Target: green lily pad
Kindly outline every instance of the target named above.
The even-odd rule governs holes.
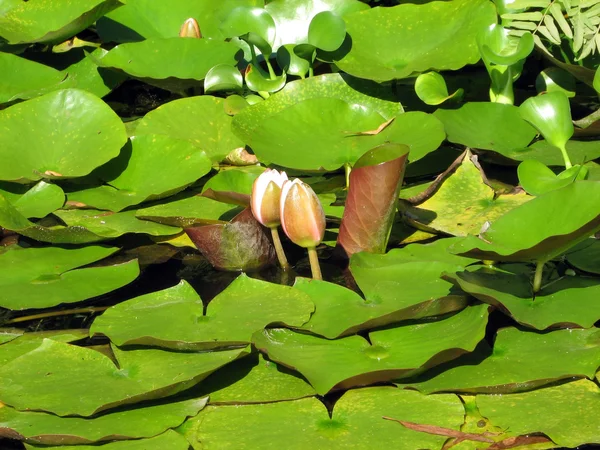
[[[218,223],[223,223],[231,218],[239,209],[237,206],[221,202],[202,196],[197,195],[187,198],[175,199],[166,203],[136,210],[136,217],[172,226],[185,228],[195,225],[202,225]]]
[[[46,43],[59,42],[71,37],[90,26],[99,18],[119,6],[119,2],[115,0],[83,0],[79,1],[67,0],[42,0],[31,3],[20,2],[16,7],[10,8],[6,14],[0,16],[0,35],[11,44],[28,43]]]
[[[55,415],[42,412],[19,411],[7,406],[0,408],[0,420],[4,424],[0,434],[8,437],[17,438],[31,444],[58,445],[72,445],[116,440],[125,440],[152,437],[182,424],[187,417],[194,416],[207,404],[208,397],[200,398],[136,408],[107,414],[92,419],[73,417],[59,417]]]
[[[600,281],[596,278],[566,276],[550,283],[533,296],[531,284],[531,270],[525,266],[506,266],[492,269],[480,266],[470,266],[467,271],[447,275],[456,282],[464,291],[485,302],[499,307],[523,325],[542,330],[554,326],[573,326],[591,328],[600,317],[600,306],[596,300],[600,295]]]
[[[519,165],[518,170],[519,183],[530,195],[541,195],[552,190],[559,189],[568,185],[578,178],[582,166],[575,166],[560,173],[556,174],[546,165],[536,160],[525,160]]]
[[[45,339],[41,345],[34,350],[11,361],[0,368],[0,379],[2,383],[0,398],[3,402],[19,410],[35,410],[51,412],[60,416],[71,415],[88,416],[117,406],[169,396],[194,385],[215,370],[242,355],[245,349],[240,349],[203,353],[183,353],[149,349],[125,351],[112,347],[119,366],[106,356],[94,350]],[[90,385],[96,386],[93,390],[88,389]]]
[[[411,430],[389,420],[382,420],[383,416],[415,423],[422,423],[458,430],[464,419],[464,409],[456,395],[425,396],[415,392],[388,387],[373,387],[348,391],[336,402],[331,418],[322,403],[315,398],[256,405],[208,406],[195,417],[187,421],[178,431],[184,434],[196,449],[200,444],[207,449],[217,449],[259,448],[267,450],[285,448],[291,450],[338,448],[372,448],[375,438],[378,446],[397,447],[400,441],[405,448],[441,448],[447,437]],[[240,429],[252,429],[253,433],[239,433]]]
[[[179,349],[208,349],[220,347],[247,345],[253,333],[273,323],[300,326],[308,320],[315,307],[305,294],[286,286],[273,284],[253,279],[243,274],[210,302],[206,314],[203,313],[204,306],[199,296],[187,282],[183,281],[176,286],[159,292],[144,295],[112,307],[96,320],[91,329],[91,333],[101,333],[107,336],[118,345],[148,345]],[[174,322],[172,327],[164,323],[165,314],[172,314],[185,320]]]
[[[558,150],[545,140],[540,140],[525,148],[516,148],[502,154],[505,156],[518,161],[523,161],[529,159],[535,159],[549,166],[560,166],[564,167],[564,160]],[[573,163],[577,163],[582,164],[600,157],[600,147],[596,141],[583,141],[569,140],[566,145],[566,149]]]
[[[78,302],[110,292],[133,281],[139,274],[138,263],[134,260],[126,263],[99,267],[93,267],[75,270],[76,268],[102,259],[116,252],[118,248],[110,247],[91,246],[78,249],[64,249],[57,247],[35,248],[23,248],[12,246],[0,255],[0,305],[5,308],[16,310],[51,307],[59,304]]]
[[[203,80],[210,69],[217,64],[237,65],[236,54],[240,51],[239,47],[231,43],[205,39],[183,39],[178,38],[152,38],[140,42],[120,44],[96,61],[102,67],[108,67],[119,69],[132,76],[157,80],[172,78],[183,80]]]
[[[248,166],[248,167],[223,170],[209,179],[205,184],[201,190],[204,192],[209,189],[215,191],[236,192],[250,195],[252,192],[252,188],[254,181],[264,170],[264,168],[260,166]]]
[[[458,392],[503,394],[531,390],[558,380],[579,377],[593,378],[597,368],[600,355],[600,338],[598,329],[580,329],[560,330],[547,333],[524,332],[514,328],[505,328],[498,331],[493,350],[484,345],[474,353],[465,355],[428,373],[425,381],[403,385],[427,393],[451,391]]]
[[[461,0],[451,2],[416,4],[402,4],[397,6],[384,8],[374,8],[345,16],[347,31],[352,39],[352,48],[346,56],[336,63],[342,70],[357,77],[382,81],[405,78],[413,74],[433,69],[438,70],[450,69],[455,70],[469,64],[475,64],[480,58],[475,39],[481,29],[496,22],[496,11],[491,3],[481,0]]]
[[[334,389],[343,389],[380,382],[411,375],[421,370],[452,359],[465,352],[472,351],[484,336],[487,323],[487,305],[480,305],[467,308],[453,316],[443,320],[399,327],[369,333],[369,341],[360,336],[352,336],[334,340],[328,340],[283,329],[269,329],[253,334],[253,344],[259,349],[267,353],[270,359],[301,372],[321,396]],[[444,335],[445,339],[441,340],[436,337]]]
[[[64,81],[65,77],[61,72],[51,67],[43,65],[9,53],[0,53],[0,73],[4,74],[0,82],[0,103],[10,102],[17,99],[28,99],[37,96],[55,89]]]
[[[14,328],[0,328],[0,345],[3,344],[10,342],[20,337],[25,333],[23,332],[25,331]]]
[[[181,190],[193,183],[211,170],[211,161],[205,154],[189,141],[174,139],[170,136],[146,134],[132,137],[119,156],[96,170],[94,174],[110,185],[69,193],[68,201],[82,203],[89,207],[119,211],[127,207],[146,201],[168,196]]]
[[[559,255],[600,229],[600,205],[596,200],[600,194],[600,182],[586,181],[577,181],[565,187],[549,192],[515,208],[499,218],[477,237],[468,236],[454,245],[451,251],[458,254],[468,254],[486,259],[498,261],[547,261]],[[527,223],[527,228],[521,225]]]
[[[177,139],[188,140],[205,152],[213,163],[221,161],[233,150],[244,146],[243,142],[231,132],[231,117],[224,112],[224,99],[205,95],[176,100],[161,106],[150,112],[141,120],[136,128],[136,135],[154,134],[167,135]]]
[[[396,321],[438,315],[464,308],[466,301],[464,294],[453,289],[451,283],[440,278],[443,271],[460,270],[475,260],[469,258],[457,260],[447,256],[448,249],[457,239],[443,239],[427,245],[409,245],[402,249],[391,250],[385,255],[377,255],[364,252],[355,254],[350,259],[350,270],[371,308],[377,305],[388,314],[395,313],[386,319]],[[415,278],[421,281],[415,284]]]
[[[198,386],[200,395],[210,395],[210,404],[234,404],[263,403],[297,399],[316,395],[314,388],[296,373],[271,361],[266,360],[261,353],[255,353],[251,355],[238,360],[212,374]]]
[[[117,213],[91,209],[75,209],[73,210],[60,210],[53,212],[57,216],[70,227],[84,229],[104,240],[118,237],[128,233],[132,233],[147,234],[153,236],[166,236],[178,234],[182,230],[178,227],[174,227],[150,221],[137,219],[135,209]]]
[[[476,166],[469,152],[464,158],[461,164],[442,184],[435,194],[424,202],[415,207],[407,206],[403,208],[403,213],[410,222],[427,231],[437,233],[445,233],[457,236],[464,236],[468,234],[476,234],[486,222],[492,222],[507,212],[533,198],[523,193],[519,194],[496,195],[495,191],[484,180],[482,171]]]
[[[0,159],[4,162],[0,168],[0,179],[10,181],[38,180],[42,178],[68,178],[88,175],[92,170],[117,156],[126,139],[125,129],[120,119],[102,100],[87,92],[74,89],[66,89],[41,96],[10,107],[0,112]]]
[[[505,428],[509,427],[511,432],[517,435],[528,435],[542,433],[552,439],[558,446],[566,448],[576,448],[581,445],[588,444],[600,443],[600,435],[595,418],[600,411],[600,402],[599,398],[600,390],[596,384],[588,380],[580,380],[548,388],[524,393],[505,395],[477,395],[476,402],[478,407],[482,414],[496,425]],[[565,408],[566,403],[571,406]]]
[[[166,449],[173,450],[188,450],[189,446],[189,442],[182,436],[178,433],[172,430],[167,430],[166,432],[154,437],[146,439],[120,441],[116,441],[100,445],[79,445],[69,446],[71,445],[60,446],[61,450],[151,450],[162,450]],[[47,449],[47,446],[39,446],[25,443],[26,450]]]
[[[126,4],[108,14],[97,22],[97,29],[103,42],[127,42],[160,37],[164,38],[173,37],[178,37],[181,26],[189,18],[196,18],[199,22],[202,37],[222,40],[224,37],[219,28],[222,19],[230,11],[239,6],[263,6],[262,0],[224,0],[216,3],[212,0],[173,0],[168,3],[156,2],[152,0],[136,0]]]
[[[314,16],[310,22],[308,32],[308,43],[320,49],[330,52],[337,50],[342,44],[346,36],[346,26],[343,18],[331,11],[322,11]]]
[[[74,330],[52,330],[37,332],[31,332],[23,333],[8,342],[4,342],[0,348],[0,366],[1,366],[37,348],[42,343],[43,339],[49,339],[61,342],[69,343],[89,338],[88,330],[82,329],[76,329]]]
[[[444,125],[448,140],[454,143],[461,144],[475,149],[492,150],[504,155],[514,150],[523,148],[530,144],[538,132],[521,117],[518,108],[512,105],[498,103],[480,102],[472,102],[464,104],[461,108],[454,110],[446,110],[438,109],[434,114]]]
[[[596,274],[600,274],[600,241],[596,239],[589,239],[582,242],[568,252],[566,258],[569,264],[580,270]]]
[[[418,97],[427,105],[438,105],[448,100],[457,99],[461,98],[464,92],[462,88],[449,95],[446,83],[442,75],[436,72],[428,72],[419,75],[415,82],[415,91]]]
[[[25,186],[20,184],[6,183],[0,182],[0,194],[11,203],[18,212],[27,218],[42,218],[56,210],[62,207],[65,201],[65,195],[62,189],[57,185],[41,181],[29,189]]]

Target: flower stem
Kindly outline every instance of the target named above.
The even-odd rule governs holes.
[[[309,247],[308,250],[309,258],[312,274],[313,279],[322,280],[322,276],[317,253],[315,247]]]
[[[101,312],[106,310],[109,306],[104,306],[100,307],[86,307],[74,309],[70,309],[36,314],[32,315],[15,318],[4,322],[4,324],[11,324],[18,323],[46,318],[59,316],[81,314],[88,313]]]
[[[536,267],[533,284],[533,292],[534,294],[538,292],[541,288],[543,270],[545,265],[545,261],[538,261]]]
[[[345,172],[346,187],[347,189],[349,188],[350,180],[351,179],[349,179],[352,168],[350,164],[348,163],[347,162],[344,166]]]
[[[278,229],[279,228],[275,227],[270,228],[274,245],[279,263],[282,269],[286,272],[289,268],[289,264],[286,257],[279,237]]]

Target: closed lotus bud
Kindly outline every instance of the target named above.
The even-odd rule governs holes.
[[[251,207],[253,215],[261,224],[270,228],[279,226],[280,222],[280,200],[282,187],[284,183],[288,178],[285,172],[279,172],[273,169],[267,169],[256,179],[253,185],[251,200]]]
[[[326,224],[325,215],[321,204],[317,196],[310,186],[297,179],[290,181],[286,181],[283,185],[281,196],[280,208],[281,224],[284,231],[289,238],[296,244],[305,248],[314,248],[323,240]]]
[[[198,22],[193,18],[188,18],[181,27],[179,35],[181,37],[201,38],[202,36],[199,26]]]

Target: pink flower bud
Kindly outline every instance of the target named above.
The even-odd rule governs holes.
[[[305,248],[314,248],[321,242],[324,236],[326,222],[324,212],[321,204],[317,196],[310,186],[297,179],[292,181],[286,181],[283,185],[281,194],[280,209],[281,224],[286,235],[296,244]]]
[[[185,21],[181,27],[179,35],[181,37],[201,38],[202,36],[198,22],[194,18],[190,18]]]
[[[273,169],[267,169],[254,181],[251,198],[251,208],[254,216],[261,224],[270,228],[277,227],[280,223],[280,204],[281,190],[284,183],[288,178],[285,172],[279,172]]]

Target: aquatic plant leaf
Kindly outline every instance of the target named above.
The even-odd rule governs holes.
[[[210,404],[232,404],[263,403],[297,399],[316,395],[315,389],[295,372],[266,359],[262,354],[258,352],[238,360],[223,368],[216,371],[204,380],[198,387],[199,395],[210,395]]]
[[[225,64],[218,64],[210,69],[207,73],[204,82],[204,91],[206,94],[219,91],[241,91],[243,87],[243,78],[238,69],[233,66]]]
[[[520,324],[542,330],[552,327],[561,326],[590,328],[600,317],[600,306],[596,300],[600,295],[600,280],[589,277],[565,276],[548,284],[533,296],[531,284],[532,269],[523,265],[513,265],[490,268],[475,265],[470,267],[465,271],[446,275],[447,279],[455,281],[463,290],[484,302],[497,306],[515,319]]]
[[[57,185],[41,181],[32,187],[14,183],[6,183],[0,182],[0,194],[14,206],[15,210],[27,218],[42,218],[56,210],[62,207],[65,201],[65,195],[62,189]]]
[[[449,95],[445,80],[441,74],[437,72],[428,72],[419,75],[415,82],[415,91],[418,97],[427,105],[438,105],[448,100],[456,99],[460,99],[465,91],[461,88],[457,90],[452,94]]]
[[[232,133],[231,128],[232,118],[224,112],[224,100],[216,97],[204,95],[176,100],[163,105],[146,114],[136,127],[135,134],[139,136],[149,134],[168,135],[175,139],[188,140],[206,153],[213,163],[221,161],[233,150],[240,147],[244,147],[244,143]]]
[[[334,12],[330,11],[322,11],[314,16],[310,22],[308,32],[308,43],[320,49],[330,52],[337,50],[342,44],[346,36],[346,26],[344,20]]]
[[[566,258],[569,264],[580,270],[596,274],[600,274],[600,241],[596,239],[588,239],[590,240],[585,240],[573,248],[567,253]]]
[[[503,155],[514,160],[521,161],[529,159],[534,159],[543,163],[549,166],[559,166],[564,167],[564,160],[558,150],[545,140],[539,140],[527,147],[523,148],[516,148],[510,151],[502,153]],[[600,157],[600,146],[597,145],[597,141],[585,141],[569,140],[566,144],[567,151],[573,163],[582,164]]]
[[[464,418],[464,410],[457,396],[453,395],[426,396],[417,392],[397,389],[392,387],[373,387],[348,391],[336,402],[331,418],[322,403],[316,397],[286,402],[252,405],[208,406],[195,417],[189,420],[178,429],[192,444],[224,449],[234,449],[243,446],[250,448],[263,448],[269,443],[268,447],[301,450],[309,448],[372,448],[374,435],[379,445],[393,447],[399,443],[410,448],[441,448],[447,437],[414,431],[388,420],[382,420],[382,416],[458,430]],[[239,433],[239,429],[252,429],[253,433]],[[230,438],[236,432],[236,441]]]
[[[132,76],[157,80],[172,78],[183,80],[203,80],[210,69],[219,64],[236,65],[236,54],[241,51],[239,47],[232,43],[205,39],[184,39],[178,38],[153,38],[138,42],[120,44],[98,59],[97,63],[102,67],[119,69]]]
[[[62,417],[42,412],[19,411],[7,406],[0,408],[0,419],[4,425],[0,432],[0,436],[17,438],[31,444],[56,445],[60,446],[119,440],[135,439],[152,437],[182,424],[187,417],[194,416],[206,405],[209,397],[205,397],[141,407],[110,413],[94,418]]]
[[[347,257],[357,252],[364,251],[374,253],[385,253],[396,211],[398,196],[403,180],[408,157],[409,147],[401,144],[383,144],[370,150],[360,157],[353,167],[349,177],[350,184],[347,195],[344,212],[337,242]]]
[[[287,77],[285,73],[281,74],[280,76],[270,77],[259,68],[261,67],[256,67],[252,64],[248,64],[245,71],[245,82],[249,89],[256,92],[263,92],[274,93],[282,89],[286,82]]]
[[[120,119],[102,100],[87,92],[75,89],[66,89],[47,94],[12,106],[0,112],[0,158],[4,162],[0,167],[0,179],[8,181],[36,181],[42,178],[69,178],[87,175],[94,169],[118,155],[127,138],[124,126]],[[93,148],[94,152],[86,151]]]
[[[575,377],[585,377],[592,378],[598,366],[600,351],[600,342],[598,329],[578,329],[560,330],[547,333],[524,332],[514,328],[504,328],[498,331],[492,350],[486,344],[474,352],[463,356],[428,373],[424,381],[400,385],[415,389],[428,394],[435,392],[458,392],[503,394],[531,390],[562,379],[571,379]]]
[[[528,146],[537,134],[536,129],[521,118],[518,108],[512,105],[486,102],[470,102],[455,110],[448,110],[438,109],[433,115],[443,123],[449,141],[476,149],[487,150],[492,150],[504,155],[508,152]]]
[[[257,45],[267,58],[271,52],[272,46],[275,40],[276,30],[275,22],[271,16],[265,9],[240,6],[228,12],[224,18],[220,25],[220,30],[226,38],[240,37],[243,39],[251,39],[246,36],[253,33],[265,43],[262,45]],[[263,47],[269,50],[263,52]]]
[[[403,4],[385,8],[374,8],[345,16],[347,31],[352,40],[352,46],[348,54],[335,63],[339,68],[353,76],[381,81],[404,78],[413,74],[429,70],[457,69],[469,64],[475,64],[480,58],[475,38],[481,29],[496,22],[496,11],[491,3],[480,0],[473,1],[461,0],[448,3]],[[402,42],[401,46],[396,44]]]
[[[536,89],[539,93],[556,91],[560,91],[570,98],[575,97],[576,93],[576,80],[570,73],[558,67],[550,67],[541,71],[536,78]]]
[[[211,170],[211,162],[207,155],[190,142],[163,135],[146,134],[139,136],[133,136],[122,150],[119,156],[96,170],[93,174],[109,185],[69,193],[67,200],[90,207],[118,212],[125,208],[148,200],[152,200],[172,195],[193,183]]]
[[[565,187],[549,192],[515,208],[499,218],[477,237],[468,236],[455,244],[450,250],[458,254],[468,254],[475,257],[498,261],[546,261],[561,254],[600,229],[600,206],[596,200],[600,194],[600,182],[588,181],[577,181]]]
[[[531,195],[539,196],[552,190],[559,189],[568,185],[577,179],[583,166],[574,166],[558,174],[556,174],[546,165],[536,160],[524,160],[518,167],[519,184]]]
[[[112,247],[90,246],[77,249],[64,249],[57,247],[33,248],[23,248],[12,246],[0,255],[0,306],[8,309],[19,310],[35,308],[44,308],[64,303],[78,302],[110,292],[133,281],[139,275],[139,268],[136,260],[121,264],[75,269],[102,259],[116,252],[118,248]]]
[[[242,274],[222,292],[210,302],[206,314],[203,314],[203,303],[197,293],[184,280],[172,288],[138,297],[119,304],[112,307],[95,320],[90,332],[105,334],[118,345],[148,345],[179,349],[206,349],[235,346],[244,346],[249,343],[252,334],[271,324],[286,324],[290,326],[300,326],[307,321],[314,310],[314,306],[308,297],[301,292],[290,287],[256,280]],[[171,325],[164,323],[165,314],[180,318]]]
[[[214,191],[237,192],[249,195],[252,193],[252,187],[255,179],[264,171],[263,167],[256,165],[239,168],[234,168],[220,171],[220,172],[210,178],[203,186],[203,192],[209,189]]]
[[[218,368],[243,355],[244,349],[226,350],[217,352],[193,353],[187,352],[183,353],[153,349],[143,349],[126,351],[113,347],[118,366],[108,357],[94,350],[45,339],[39,347],[9,362],[0,368],[0,379],[2,383],[0,398],[2,402],[20,410],[31,410],[51,412],[60,416],[71,415],[88,416],[114,407],[172,395],[196,384]],[[90,384],[96,386],[94,390],[89,389]]]
[[[51,43],[60,42],[69,38],[84,30],[105,14],[120,5],[117,0],[43,0],[31,3],[21,2],[0,16],[0,35],[11,44],[28,43]]]
[[[599,395],[600,391],[596,384],[588,380],[579,380],[556,386],[524,393],[505,395],[476,395],[476,402],[481,413],[496,425],[503,428],[510,427],[510,432],[519,435],[528,435],[542,433],[552,439],[559,447],[574,448],[584,444],[600,443],[600,434],[597,429],[595,418],[600,409]],[[565,408],[565,403],[573,406]]]
[[[89,338],[88,330],[84,329],[72,329],[70,330],[53,330],[23,333],[19,335],[7,342],[5,341],[0,348],[0,366],[5,364],[37,348],[42,343],[43,339],[49,339],[61,342],[69,343]],[[8,336],[15,335],[8,330],[4,329]],[[6,339],[6,335],[3,337]]]
[[[266,353],[270,359],[299,371],[311,384],[321,396],[334,389],[343,389],[385,381],[412,375],[420,371],[457,357],[463,353],[472,351],[484,336],[487,323],[487,304],[469,307],[449,318],[439,321],[407,325],[369,333],[369,341],[360,336],[352,336],[334,340],[328,340],[279,328],[274,328],[255,333],[252,342],[260,350]],[[437,336],[444,336],[444,340],[439,340]]]

